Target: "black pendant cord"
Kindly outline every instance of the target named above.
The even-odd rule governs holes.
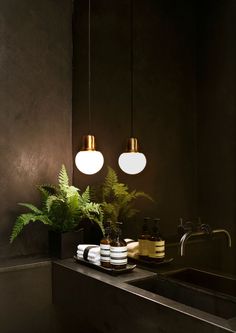
[[[91,107],[91,2],[92,1],[88,0],[88,114],[89,130],[89,134],[93,133],[92,132],[92,126]]]
[[[133,67],[133,49],[134,45],[133,30],[133,0],[130,0],[130,127],[131,137],[134,137],[134,90],[133,84],[134,78]]]

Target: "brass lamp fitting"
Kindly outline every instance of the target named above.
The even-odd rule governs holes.
[[[82,139],[82,150],[85,151],[94,151],[96,150],[95,141],[95,136],[91,135],[84,135]]]
[[[137,138],[134,138],[132,137],[128,139],[127,143],[127,147],[126,152],[138,152],[138,143]]]

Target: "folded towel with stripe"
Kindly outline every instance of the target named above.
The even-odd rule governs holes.
[[[139,243],[136,241],[132,239],[126,238],[125,240],[127,244],[127,253],[128,257],[133,258],[138,258],[139,254]]]
[[[79,244],[77,248],[77,257],[93,263],[99,265],[100,263],[100,246],[92,244]]]

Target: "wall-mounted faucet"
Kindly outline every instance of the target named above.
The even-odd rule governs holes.
[[[211,236],[215,234],[220,234],[220,233],[225,235],[227,241],[228,247],[231,247],[232,243],[230,234],[227,230],[223,229],[214,229],[212,230],[210,226],[207,224],[199,224],[195,229],[193,223],[188,221],[188,222],[183,223],[183,219],[180,219],[180,224],[178,227],[178,231],[184,233],[181,238],[180,241],[180,254],[182,257],[185,253],[185,247],[187,242],[189,238],[194,237]]]

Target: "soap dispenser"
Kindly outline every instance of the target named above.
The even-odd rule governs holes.
[[[112,240],[111,235],[111,221],[108,220],[106,224],[105,231],[105,236],[101,239],[100,244],[100,258],[101,266],[106,268],[110,268],[111,267],[110,258],[110,245]]]
[[[110,245],[110,261],[112,268],[117,269],[122,269],[126,268],[127,262],[127,246],[126,242],[122,238],[122,232],[120,227],[122,224],[122,222],[116,222],[115,238],[112,241]]]
[[[148,259],[149,249],[149,241],[150,235],[148,231],[149,224],[150,222],[150,218],[145,216],[144,221],[142,228],[142,232],[140,236],[138,237],[139,247],[139,257],[142,259]]]
[[[149,239],[149,259],[153,261],[160,262],[164,260],[165,254],[165,242],[162,237],[160,233],[159,227],[159,223],[160,219],[156,218],[155,220],[154,218],[154,226],[153,228],[151,237]]]

